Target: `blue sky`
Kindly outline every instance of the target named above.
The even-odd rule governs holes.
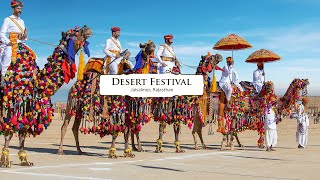
[[[163,35],[170,33],[174,35],[174,47],[177,55],[181,62],[193,66],[198,65],[200,57],[208,52],[222,54],[224,59],[220,66],[225,65],[225,59],[232,52],[212,50],[212,48],[217,41],[223,37],[232,33],[239,35],[249,42],[254,48],[234,52],[235,65],[241,80],[252,81],[252,72],[256,69],[256,65],[245,63],[245,59],[253,52],[262,48],[270,50],[282,57],[282,61],[265,64],[266,79],[274,82],[276,91],[282,94],[294,78],[308,78],[311,84],[308,89],[310,95],[320,95],[320,81],[318,77],[320,72],[320,30],[320,1],[312,0],[300,1],[296,0],[240,1],[228,1],[200,0],[196,1],[184,0],[173,0],[151,1],[143,0],[125,1],[69,0],[65,1],[59,0],[49,1],[39,0],[25,1],[22,16],[29,31],[29,37],[57,45],[61,32],[77,25],[81,26],[86,25],[93,29],[94,35],[89,39],[91,54],[96,57],[104,57],[103,48],[105,40],[111,36],[110,29],[113,25],[121,27],[121,33],[120,40],[124,49],[129,49],[134,57],[139,51],[138,45],[152,39],[158,46],[163,43]],[[26,42],[39,55],[38,64],[42,67],[46,59],[53,51],[53,47],[30,41]],[[0,0],[0,15],[2,19],[11,14],[10,0]],[[184,66],[181,71],[185,74],[194,74],[195,70]],[[68,90],[72,83],[61,87]],[[217,79],[220,79],[221,72],[217,72]]]

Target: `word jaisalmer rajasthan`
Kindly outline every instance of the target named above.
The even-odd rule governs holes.
[[[0,0],[1,25],[0,34],[0,145],[0,180],[25,179],[86,179],[90,180],[117,179],[264,179],[319,179],[320,153],[319,53],[320,3],[316,1],[292,1],[286,0],[257,2],[241,1],[175,1],[163,0],[158,2],[142,0],[131,1],[63,0],[48,1],[12,0]]]

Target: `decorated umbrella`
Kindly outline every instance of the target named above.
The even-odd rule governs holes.
[[[232,59],[233,57],[233,50],[240,50],[249,48],[253,48],[252,47],[246,40],[239,36],[234,34],[231,34],[227,36],[218,41],[214,46],[213,49],[217,50],[232,51]]]
[[[265,49],[261,49],[254,52],[247,58],[245,62],[250,63],[263,63],[272,62],[276,61],[281,60],[281,57],[271,51]]]
[[[233,58],[233,50],[240,50],[249,48],[253,48],[252,47],[246,40],[239,36],[234,34],[231,34],[221,39],[214,45],[213,49],[218,50],[228,51],[232,51],[232,60]],[[215,74],[213,74],[213,81],[212,85],[215,85],[216,83]],[[211,92],[215,92],[216,88],[215,87],[211,87]]]

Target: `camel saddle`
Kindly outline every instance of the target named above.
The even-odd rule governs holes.
[[[85,67],[84,72],[84,73],[91,72],[96,72],[102,74],[104,74],[103,70],[104,62],[104,58],[97,58],[93,57],[92,59],[91,57]]]

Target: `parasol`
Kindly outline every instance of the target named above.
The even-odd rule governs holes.
[[[276,61],[281,60],[281,57],[269,50],[263,49],[261,49],[254,52],[247,58],[245,62],[250,63],[261,63],[272,62]],[[264,70],[263,71],[264,73]]]
[[[281,60],[281,57],[271,51],[265,49],[262,49],[258,50],[254,52],[247,58],[245,62],[250,63],[257,63],[261,62],[262,63],[269,62],[273,62],[279,60]]]
[[[239,36],[235,34],[231,34],[221,39],[214,45],[213,49],[217,50],[232,51],[232,60],[233,58],[233,50],[240,50],[250,48],[252,47],[246,40]],[[216,83],[215,78],[215,71],[213,74],[213,83],[211,84],[215,84]],[[216,90],[217,89],[213,87],[209,89],[211,92],[215,92]]]
[[[252,47],[246,40],[239,36],[234,34],[231,34],[221,39],[214,45],[213,49],[217,50],[232,51],[232,59],[233,57],[233,50],[240,50],[249,48],[253,48]]]

